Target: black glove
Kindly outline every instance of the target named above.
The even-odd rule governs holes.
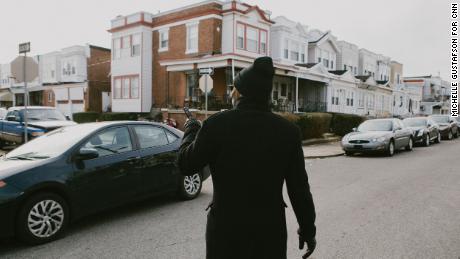
[[[299,238],[299,248],[301,251],[304,247],[305,243],[307,243],[308,248],[306,252],[302,257],[302,259],[305,259],[309,257],[314,251],[316,247],[316,240],[314,237],[309,239],[304,239],[301,233],[300,229],[298,230]]]
[[[201,122],[198,120],[194,118],[190,118],[192,119],[187,119],[187,120],[184,125],[184,129],[201,128]]]

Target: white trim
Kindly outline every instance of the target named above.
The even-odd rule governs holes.
[[[198,23],[199,21],[211,18],[222,20],[222,16],[214,14],[208,14],[210,15],[206,15],[189,19],[187,20],[183,20],[176,22],[171,23],[159,26],[152,28],[152,31],[160,30],[165,28],[177,26],[185,24]]]

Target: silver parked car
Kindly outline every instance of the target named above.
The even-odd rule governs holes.
[[[359,127],[352,132],[344,136],[342,140],[342,147],[347,155],[352,155],[355,153],[382,153],[393,157],[394,151],[404,148],[408,151],[412,150],[414,142],[412,132],[409,128],[405,127],[403,123],[400,119],[395,119],[391,118],[389,119],[378,119],[368,120],[359,125]]]

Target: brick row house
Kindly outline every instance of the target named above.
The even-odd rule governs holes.
[[[413,105],[419,104],[421,91],[416,87],[411,90],[401,86],[404,82],[395,83],[391,77],[393,65],[390,58],[336,38],[330,31],[323,32],[282,16],[272,18],[270,11],[238,1],[214,1],[210,0],[155,14],[140,12],[125,16],[119,16],[111,21],[112,57],[111,73],[112,87],[112,110],[118,112],[149,112],[153,108],[165,108],[174,109],[186,105],[200,109],[204,109],[204,95],[200,87],[199,69],[210,67],[214,69],[212,90],[208,96],[210,110],[219,110],[231,107],[228,96],[233,86],[233,79],[237,72],[251,64],[255,58],[262,56],[270,56],[274,59],[275,73],[272,100],[274,110],[292,112],[336,112],[357,114],[375,117],[402,116],[419,113],[416,107],[404,110],[397,106],[395,95],[403,95]]]

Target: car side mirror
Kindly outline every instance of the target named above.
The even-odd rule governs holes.
[[[357,132],[357,128],[355,126],[352,130],[353,132]]]
[[[67,115],[65,116],[66,120],[70,121],[71,120],[70,116]]]
[[[455,120],[450,120],[449,123],[453,123],[454,121]]]
[[[433,125],[431,123],[427,123],[427,128],[429,128]]]
[[[7,121],[17,121],[16,118],[16,116],[12,115],[8,116],[6,118]]]
[[[77,155],[77,159],[82,160],[88,160],[93,159],[99,157],[99,154],[97,150],[93,148],[81,148],[78,153]]]

